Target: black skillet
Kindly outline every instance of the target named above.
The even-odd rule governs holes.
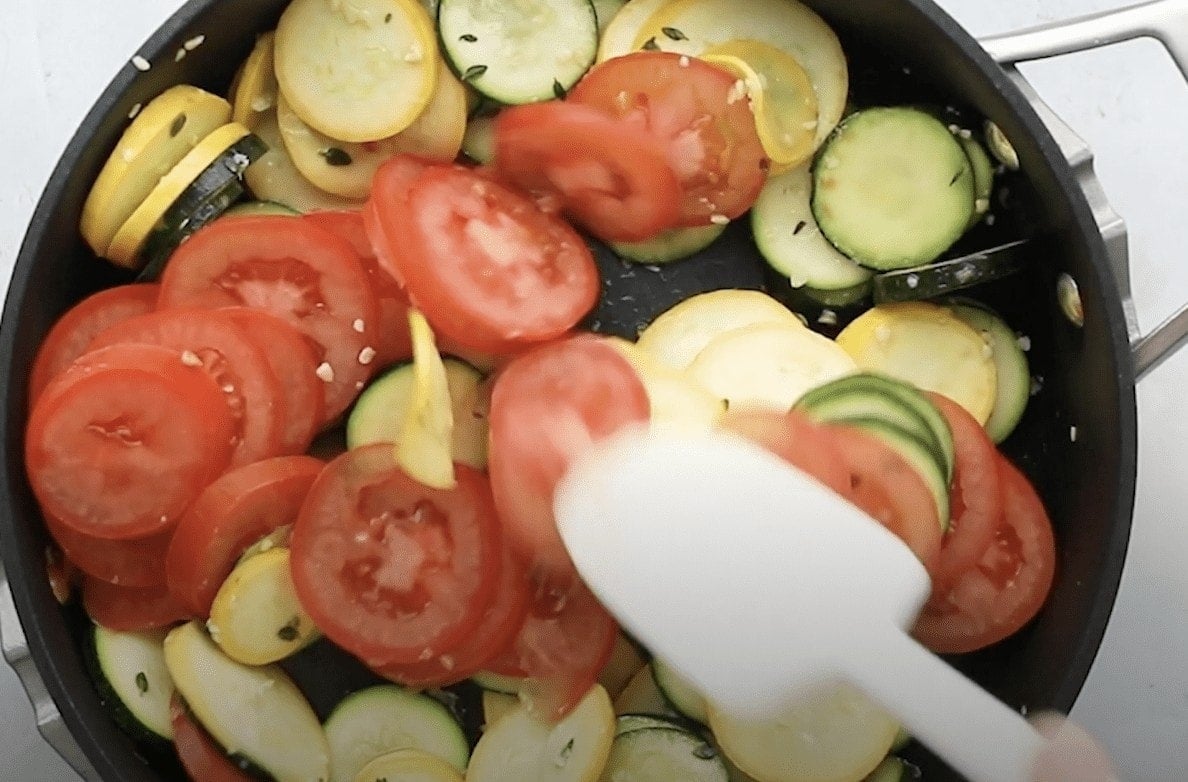
[[[1015,637],[987,651],[955,660],[955,664],[1010,705],[1032,709],[1071,709],[1098,649],[1117,591],[1131,523],[1136,464],[1135,377],[1175,348],[1184,330],[1178,319],[1141,340],[1133,327],[1125,269],[1126,231],[1112,216],[1093,178],[1087,149],[1045,109],[1012,67],[1001,67],[961,27],[928,0],[807,0],[838,31],[850,59],[854,103],[922,102],[944,107],[964,122],[989,117],[1003,129],[1019,154],[1021,172],[1005,178],[995,224],[970,237],[969,245],[985,247],[1026,234],[1033,237],[1025,272],[977,291],[1031,339],[1032,373],[1043,380],[1018,430],[1003,447],[1035,480],[1054,519],[1059,543],[1059,572],[1053,595],[1035,623]],[[285,0],[191,0],[139,49],[154,66],[147,72],[125,66],[85,119],[48,182],[17,261],[0,326],[0,426],[5,468],[0,476],[0,543],[12,606],[0,606],[7,648],[20,651],[22,635],[29,652],[13,661],[19,672],[44,684],[31,689],[41,709],[61,711],[61,721],[50,719],[42,730],[87,777],[128,782],[181,778],[175,762],[140,751],[109,719],[86,673],[77,641],[84,619],[77,610],[59,608],[45,580],[45,532],[22,468],[22,436],[27,404],[25,384],[36,348],[57,316],[87,293],[124,280],[119,272],[91,258],[77,231],[80,208],[93,179],[125,126],[130,109],[182,81],[224,93],[234,68],[248,54],[256,33],[272,28]],[[600,330],[632,336],[660,311],[692,293],[723,287],[765,288],[780,298],[791,293],[765,274],[745,229],[735,227],[707,253],[689,262],[659,270],[625,266],[608,253],[599,253],[605,279],[604,301],[586,323]],[[1160,36],[1185,9],[1181,0],[1161,0],[1133,11],[1059,30],[989,43],[1006,63],[1141,35]],[[289,664],[321,714],[343,693],[370,680],[370,675],[321,644]],[[955,777],[920,748],[909,750],[931,781]],[[201,34],[205,42],[178,62],[173,56],[180,45]],[[472,723],[471,693],[462,687],[454,697]],[[1076,284],[1083,324],[1069,317],[1075,310],[1068,280]]]

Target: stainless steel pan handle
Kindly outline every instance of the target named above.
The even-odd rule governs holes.
[[[1032,103],[1060,146],[1086,194],[1109,254],[1125,310],[1136,376],[1140,379],[1179,349],[1188,339],[1188,304],[1146,335],[1142,333],[1135,316],[1131,291],[1127,236],[1124,222],[1110,206],[1093,169],[1093,158],[1088,145],[1049,108],[1014,66],[1018,63],[1092,49],[1139,38],[1154,38],[1165,47],[1186,79],[1188,75],[1188,0],[1155,0],[1143,4],[982,39],[981,43],[992,57],[1006,68],[1008,73]]]

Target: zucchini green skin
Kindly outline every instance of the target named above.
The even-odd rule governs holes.
[[[839,251],[863,266],[882,271],[912,267],[931,262],[940,256],[965,233],[974,209],[974,180],[968,156],[948,128],[928,112],[910,106],[868,108],[851,115],[839,126],[820,151],[813,168],[812,212],[823,233]]]
[[[169,208],[147,239],[140,255],[144,265],[137,279],[141,281],[154,281],[159,277],[172,253],[190,236],[225,213],[229,208],[243,197],[246,191],[242,176],[248,167],[267,152],[268,147],[257,135],[250,134],[231,146],[198,176]]]
[[[708,723],[707,705],[704,696],[698,692],[675,671],[657,657],[652,660],[652,672],[657,686],[664,698],[681,714],[703,725]]]
[[[711,245],[721,236],[725,229],[724,225],[711,224],[706,226],[681,227],[665,231],[653,238],[639,242],[627,243],[610,243],[610,247],[623,259],[641,264],[658,266],[682,260],[704,250]]]
[[[594,63],[599,39],[597,14],[591,0],[534,0],[513,4],[497,4],[484,0],[439,0],[436,17],[442,55],[459,79],[487,98],[509,105],[531,103],[563,98]],[[543,25],[535,21],[538,15],[550,20]]]
[[[87,640],[82,649],[84,664],[104,706],[109,712],[119,728],[131,738],[155,753],[167,752],[172,746],[171,736],[165,736],[150,727],[136,717],[124,702],[106,674],[100,661],[100,652],[97,642],[97,633],[101,630],[97,625],[88,631]]]
[[[985,305],[968,299],[962,299],[945,302],[956,316],[981,334],[991,346],[996,367],[997,388],[993,410],[985,424],[986,433],[996,444],[1005,441],[1015,429],[1026,410],[1031,396],[1031,377],[1029,363],[1016,335],[997,313]]]
[[[639,728],[617,734],[601,779],[637,779],[641,782],[667,782],[672,779],[687,782],[729,782],[729,773],[720,752],[700,736],[688,730],[665,726]],[[667,765],[667,769],[662,769],[660,763]]]

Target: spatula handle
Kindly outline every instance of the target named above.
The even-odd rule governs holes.
[[[1035,760],[1047,742],[1024,718],[909,637],[896,629],[889,629],[888,638],[878,640],[879,657],[877,665],[865,664],[853,666],[854,683],[899,718],[908,732],[972,782],[1032,782]]]

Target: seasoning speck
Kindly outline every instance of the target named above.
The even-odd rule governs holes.
[[[1031,341],[1030,337],[1025,335],[1018,336],[1017,342],[1021,350],[1025,352],[1029,352],[1031,348]]]
[[[131,60],[132,65],[138,70],[142,72],[146,72],[150,70],[151,66],[150,62],[141,55],[135,55]]]
[[[140,112],[143,107],[143,103],[136,103],[130,110],[128,114],[128,119],[133,119],[138,116]]]
[[[817,322],[822,325],[831,326],[836,325],[838,321],[837,313],[830,309],[823,309],[817,319]]]
[[[563,100],[567,97],[567,89],[556,79],[553,80],[553,93],[556,99]]]
[[[1078,427],[1074,425],[1070,426],[1069,433],[1070,442],[1074,443],[1077,442],[1078,434]]]
[[[181,355],[181,361],[185,366],[197,368],[203,365],[199,356],[191,350],[184,350]]]
[[[686,35],[679,29],[671,27],[663,27],[662,31],[665,36],[674,41],[688,40]]]
[[[368,345],[360,351],[358,358],[359,363],[365,366],[370,365],[375,358],[377,354],[376,350]]]
[[[278,630],[277,635],[280,640],[287,642],[292,642],[298,639],[299,634],[298,629],[299,619],[295,616],[289,623]]]
[[[349,166],[353,161],[352,156],[344,150],[338,147],[329,147],[319,151],[319,155],[324,158],[328,165],[338,167]]]
[[[365,323],[363,319],[356,319],[352,325],[353,330],[358,333],[362,334],[365,330]]]
[[[137,688],[141,694],[146,694],[149,689],[149,683],[146,675],[143,671],[136,674],[135,681]]]
[[[200,34],[185,41],[183,45],[187,51],[192,51],[202,45],[206,39],[206,35]]]
[[[792,233],[794,236],[800,234],[804,229],[807,225],[807,222],[803,220],[799,220]]]
[[[690,58],[686,55],[682,55],[679,59],[678,63],[680,67],[687,68],[690,64]]]
[[[315,372],[317,377],[327,383],[331,383],[334,382],[335,374],[331,365],[327,362],[322,362],[317,368]]]
[[[651,37],[640,47],[644,50],[653,51],[659,50],[659,47],[656,41],[655,37]]]
[[[712,214],[709,219],[712,224],[723,226],[729,224],[730,220],[726,215],[720,214]]]
[[[469,66],[462,76],[462,81],[471,81],[480,77],[487,72],[488,66],[480,64]]]
[[[460,36],[459,40],[472,43],[478,40],[476,36],[472,34],[467,33]]]
[[[186,57],[187,51],[184,47],[180,47],[177,51],[175,55],[175,62],[179,62]]]
[[[918,275],[914,274],[910,274],[905,278],[905,282],[908,288],[913,290],[917,288],[919,284],[919,279]]]

